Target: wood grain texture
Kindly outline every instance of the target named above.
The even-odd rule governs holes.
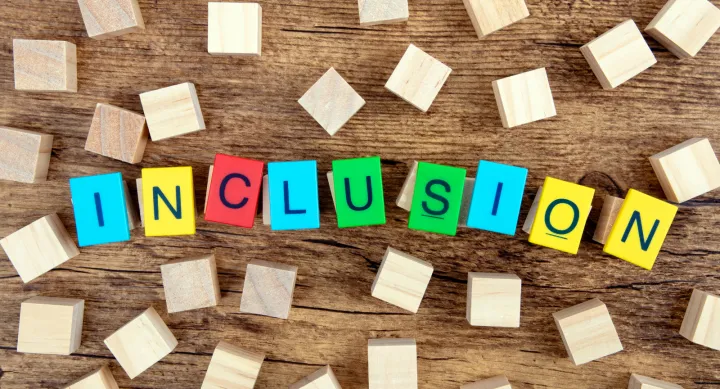
[[[204,256],[170,261],[165,264],[161,265],[161,271],[168,313],[172,313],[208,307],[216,306],[220,299],[220,292],[214,254]]]
[[[477,326],[500,327],[512,327],[516,328],[520,326],[521,300],[522,280],[514,274],[468,272],[467,307],[466,317],[470,325]]]
[[[603,200],[603,204],[601,210],[593,236],[592,240],[601,244],[605,244],[624,201],[624,199],[609,195],[606,195]]]
[[[289,317],[292,304],[293,295],[297,277],[298,268],[295,266],[259,260],[255,260],[248,264],[246,271],[242,297],[240,304],[240,312],[285,319]]]
[[[70,42],[50,40],[13,39],[13,50],[15,85],[15,89],[40,92],[77,92],[77,60],[76,45]]]
[[[437,96],[452,70],[446,65],[423,51],[413,44],[410,44],[385,85],[387,89],[423,112],[427,112],[433,102]]]
[[[393,339],[368,339],[368,381],[370,389],[418,389],[417,347],[415,339],[403,339],[395,338]]]
[[[191,82],[187,82],[146,92],[140,94],[140,99],[146,119],[150,137],[153,141],[157,141],[175,137],[207,129],[206,128],[195,86]]]
[[[331,136],[335,135],[365,104],[363,99],[342,77],[334,68],[331,68],[321,76],[297,102],[323,127]]]
[[[636,374],[632,374],[629,382],[628,389],[683,389],[681,386],[671,383],[640,375]]]
[[[328,365],[321,368],[299,381],[289,386],[289,389],[342,389],[330,366]]]
[[[461,389],[512,389],[512,388],[508,380],[505,376],[496,376],[490,378],[462,386]]]
[[[709,140],[705,138],[693,138],[649,157],[650,163],[667,198],[671,201],[681,203],[716,189],[720,187],[720,163]]]
[[[521,20],[529,16],[529,12],[526,4],[524,0],[462,0],[479,39],[487,35],[511,24]]]
[[[669,0],[644,30],[674,54],[680,58],[694,57],[720,27],[720,10],[707,0]]]
[[[83,323],[84,300],[65,298],[36,296],[22,302],[20,315],[17,351],[21,353],[53,354],[60,355],[69,355],[73,353],[80,347]]]
[[[52,135],[6,127],[0,127],[0,179],[28,183],[33,183],[45,181],[47,177],[53,141]]]
[[[118,385],[108,365],[103,365],[100,369],[95,370],[80,378],[63,389],[119,389]]]
[[[265,354],[249,351],[236,346],[224,341],[220,341],[214,351],[202,384],[202,389],[253,389],[265,358]]]
[[[720,324],[718,321],[718,315],[720,312],[720,297],[697,289],[694,289],[692,293],[679,333],[692,342],[720,351]]]
[[[92,121],[85,146],[85,150],[133,164],[141,162],[148,139],[148,133],[144,116],[121,108],[106,104],[98,103]]]
[[[433,270],[432,264],[395,249],[388,246],[375,278],[371,287],[371,295],[374,297],[414,313],[418,310],[430,281]]]
[[[123,35],[128,33],[141,31],[145,29],[144,21],[142,15],[139,5],[138,0],[77,0],[88,36],[95,39],[104,39],[109,37]]]
[[[409,16],[408,0],[358,0],[358,5],[359,21],[360,25],[367,26],[407,21]]]
[[[198,210],[202,207],[208,169],[217,151],[267,161],[317,159],[320,173],[330,170],[332,160],[378,154],[382,159],[387,225],[338,230],[328,187],[320,180],[321,229],[308,231],[274,232],[259,223],[251,230],[199,221],[196,236],[147,239],[139,228],[130,242],[83,248],[82,254],[24,286],[4,254],[0,254],[0,308],[7,320],[0,322],[0,386],[4,389],[56,389],[107,362],[122,389],[199,388],[215,347],[221,339],[268,354],[255,388],[284,388],[329,363],[344,389],[367,389],[367,339],[378,337],[417,338],[420,388],[449,389],[495,375],[506,375],[515,389],[614,389],[626,387],[632,372],[679,384],[687,389],[717,389],[720,384],[719,353],[686,340],[678,333],[693,287],[719,295],[720,191],[715,191],[683,203],[652,272],[609,256],[591,238],[601,208],[594,207],[577,257],[529,244],[523,232],[511,237],[480,230],[460,229],[456,238],[407,230],[407,212],[393,204],[414,159],[464,167],[473,178],[480,158],[529,168],[520,220],[524,220],[541,182],[547,174],[596,188],[596,200],[609,194],[622,198],[630,187],[665,198],[647,157],[693,137],[708,137],[713,145],[720,145],[720,35],[715,35],[694,59],[681,61],[651,38],[647,40],[659,63],[613,91],[602,90],[578,48],[630,16],[643,28],[657,14],[666,0],[551,1],[527,0],[531,16],[479,40],[460,0],[411,1],[409,22],[360,28],[356,1],[263,1],[264,37],[262,58],[214,57],[207,54],[207,0],[140,0],[147,31],[101,41],[88,39],[75,0],[7,0],[0,2],[2,36],[73,40],[78,46],[81,93],[60,95],[14,91],[10,39],[0,41],[0,125],[56,135],[47,182],[36,185],[0,182],[0,237],[55,211],[76,238],[67,180],[75,176],[121,171],[126,179],[140,178],[140,167],[194,166]],[[97,101],[102,101],[140,113],[139,93],[191,80],[196,86],[209,130],[147,145],[144,162],[133,166],[82,150]],[[20,302],[38,294],[86,299],[82,345],[76,354],[64,357],[15,353]],[[597,296],[609,306],[625,351],[576,368],[568,359],[551,313]],[[131,382],[101,341],[152,304],[180,342],[175,351]],[[215,248],[222,299],[216,308],[166,315],[160,265],[171,259],[204,254]],[[522,323],[519,329],[471,327],[465,320],[467,272],[513,272],[523,279]],[[510,130],[503,129],[493,95],[491,81],[546,66],[558,116]],[[238,313],[246,266],[252,259],[268,259],[300,267],[289,321]],[[414,315],[370,296],[369,289],[388,245],[433,263],[435,270],[419,312]],[[384,90],[384,84],[411,41],[454,69],[427,115]],[[368,104],[334,137],[328,137],[296,101],[329,66],[335,66]]]
[[[545,67],[493,81],[492,85],[501,119],[506,129],[555,116],[556,111]]]

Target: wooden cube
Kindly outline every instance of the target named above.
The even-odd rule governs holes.
[[[384,87],[422,111],[427,112],[452,70],[447,66],[421,50],[411,43]]]
[[[629,382],[628,389],[683,389],[681,386],[667,382],[636,374],[632,374]]]
[[[358,0],[360,24],[366,26],[406,21],[408,20],[409,16],[408,0]]]
[[[190,83],[184,83],[140,94],[140,98],[146,118],[150,136],[153,141],[158,141],[206,129],[194,84]]]
[[[77,60],[76,45],[72,43],[63,41],[35,40],[13,39],[13,51],[15,86],[15,90],[21,90],[43,92],[77,92]]]
[[[120,389],[108,366],[104,365],[99,369],[93,371],[65,387],[64,389]]]
[[[680,329],[680,334],[692,342],[715,350],[720,350],[720,321],[717,320],[720,313],[720,297],[695,289],[692,294]]]
[[[555,116],[556,112],[550,87],[545,68],[540,68],[534,70],[493,81],[492,85],[496,101],[504,128],[510,128]]]
[[[667,198],[672,202],[681,203],[711,191],[720,187],[720,164],[710,143],[707,138],[693,138],[648,158]]]
[[[17,352],[26,353],[69,355],[80,347],[84,312],[84,300],[78,299],[43,297],[37,296],[21,302],[20,318],[17,347]]]
[[[467,177],[465,179],[461,205],[458,222],[458,227],[467,227],[467,223],[469,215],[470,207],[471,201],[472,203],[474,184],[475,186],[475,178]]]
[[[486,273],[472,273],[468,273],[467,303],[466,317],[471,326],[506,327],[516,328],[520,326],[521,291],[521,280],[516,274]]]
[[[104,39],[110,37],[123,35],[129,33],[145,30],[145,26],[139,5],[137,0],[78,0],[78,2],[84,23],[89,37],[96,39]]]
[[[136,377],[172,352],[178,343],[176,339],[154,308],[150,307],[145,311],[104,340],[107,347],[120,364],[131,379]]]
[[[593,299],[558,312],[554,313],[553,316],[570,359],[576,366],[622,351],[623,348],[606,305],[598,299]]]
[[[253,389],[265,358],[265,354],[248,351],[223,341],[220,341],[214,351],[204,379],[202,384],[201,389]]]
[[[208,2],[208,53],[216,55],[247,55],[260,56],[262,41],[262,7],[257,3]]]
[[[210,194],[211,181],[214,168],[214,165],[210,165],[208,175],[205,198],[203,214],[207,212],[207,205]]]
[[[694,57],[715,33],[720,26],[720,10],[707,0],[669,0],[644,30],[675,55],[682,58]]]
[[[529,12],[524,0],[462,0],[469,15],[474,28],[479,39],[487,35],[503,28],[529,16]]]
[[[464,385],[459,389],[512,389],[509,380],[504,376],[498,376],[479,381],[469,384]]]
[[[247,266],[240,308],[240,312],[255,314],[284,319],[289,318],[298,267],[259,260],[253,260]]]
[[[128,218],[128,224],[131,231],[143,225],[138,212],[137,207],[130,195],[128,185],[128,181],[124,179],[123,183],[123,187]]]
[[[365,101],[337,72],[334,68],[330,68],[297,102],[332,136],[353,116],[365,105]]]
[[[141,162],[148,139],[148,132],[145,123],[145,116],[107,104],[97,103],[95,112],[85,146],[85,150],[125,162],[133,164]]]
[[[263,224],[268,226],[271,224],[270,207],[269,184],[269,179],[268,175],[263,175],[263,191],[262,208],[262,212]]]
[[[433,267],[431,263],[424,261],[392,248],[388,247],[371,288],[372,296],[414,313],[417,312],[433,273]]]
[[[401,208],[409,212],[411,208],[415,185],[418,165],[418,161],[413,161],[409,172],[403,184],[400,192],[396,200],[396,205]]]
[[[542,186],[540,186],[537,191],[534,199],[525,221],[522,228],[523,231],[529,234],[531,230],[537,211],[542,192]]]
[[[168,313],[172,313],[208,307],[215,306],[220,302],[220,292],[214,254],[204,256],[177,260],[161,265],[161,270]]]
[[[0,126],[0,179],[28,183],[35,183],[45,181],[47,177],[52,148],[53,139],[52,135]]]
[[[638,28],[633,20],[627,20],[601,35],[587,44],[581,47],[581,51],[601,85],[605,89],[612,89],[634,77],[655,64],[656,60]]]
[[[42,218],[0,240],[0,244],[18,273],[23,282],[27,283],[80,254],[79,250],[57,215],[53,213]]]
[[[418,385],[417,364],[417,351],[415,339],[369,339],[368,344],[368,365],[369,389],[417,389]]]
[[[606,194],[603,204],[598,222],[593,236],[593,240],[601,244],[605,244],[623,203],[623,199]]]
[[[136,181],[136,188],[138,200],[138,205],[137,209],[138,209],[140,220],[140,225],[144,227],[144,205],[142,189],[142,178],[138,178],[134,181]]]
[[[342,389],[330,366],[328,365],[321,368],[310,375],[295,383],[289,386],[289,389]]]

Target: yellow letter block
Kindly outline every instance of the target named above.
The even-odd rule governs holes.
[[[529,238],[529,242],[573,254],[577,254],[583,232],[590,211],[595,189],[549,177],[546,177],[534,221]]]
[[[649,270],[652,268],[658,254],[676,214],[678,207],[630,188],[604,246],[604,252]]]
[[[192,171],[192,167],[170,167],[166,168],[142,168],[142,198],[144,213],[145,236],[164,236],[187,235],[195,234],[195,223],[196,215]]]

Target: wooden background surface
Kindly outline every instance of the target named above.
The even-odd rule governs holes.
[[[413,158],[463,167],[474,177],[479,158],[524,166],[530,170],[521,221],[545,175],[596,187],[596,200],[606,193],[623,196],[630,186],[664,199],[647,157],[692,137],[705,136],[720,148],[720,78],[720,36],[716,35],[695,59],[681,61],[650,39],[658,64],[616,90],[603,92],[578,48],[628,17],[644,29],[665,0],[529,0],[530,18],[478,41],[461,0],[410,0],[410,21],[405,24],[359,27],[356,0],[263,1],[263,54],[261,58],[213,57],[207,54],[207,0],[140,0],[147,31],[102,41],[88,39],[75,0],[2,0],[0,14],[0,124],[55,134],[48,182],[36,185],[0,182],[0,236],[5,236],[48,213],[57,212],[75,237],[68,185],[69,177],[119,171],[134,180],[142,167],[191,165],[194,169],[198,209],[203,201],[208,167],[217,151],[268,161],[314,159],[319,160],[322,229],[296,232],[272,232],[257,219],[254,230],[200,222],[195,237],[146,238],[136,229],[131,242],[85,248],[80,256],[24,286],[3,252],[0,256],[0,388],[58,388],[107,362],[122,388],[199,388],[216,342],[222,339],[267,354],[256,388],[283,388],[325,364],[331,364],[344,389],[367,388],[367,338],[408,337],[417,339],[420,388],[447,389],[491,375],[506,374],[516,388],[625,389],[631,372],[662,378],[690,388],[720,388],[720,353],[688,342],[678,332],[692,287],[720,293],[717,268],[720,258],[720,191],[683,203],[654,269],[649,272],[607,255],[590,239],[600,210],[596,206],[577,257],[529,244],[521,231],[514,238],[477,230],[461,229],[455,238],[407,230],[407,213],[393,204]],[[148,145],[143,162],[136,167],[86,152],[83,148],[96,102],[106,102],[142,113],[138,93],[188,81],[196,83],[207,131]],[[333,160],[368,155],[382,156],[388,224],[378,227],[338,230],[325,175]],[[34,295],[84,298],[86,307],[81,349],[72,356],[21,355],[15,352],[20,302]],[[13,89],[12,38],[65,39],[78,44],[78,94],[24,93]],[[580,367],[571,365],[550,314],[597,296],[607,304],[626,350]],[[180,342],[175,352],[131,382],[104,345],[102,340],[149,306],[156,307]],[[167,315],[158,265],[173,259],[212,251],[217,255],[223,301],[218,307]],[[470,271],[515,272],[524,280],[520,329],[474,328],[465,321],[466,273]],[[547,67],[558,115],[551,119],[508,130],[501,127],[490,81],[542,66]],[[251,259],[266,259],[300,266],[291,315],[287,321],[238,313],[245,268]],[[370,296],[370,286],[387,245],[432,262],[436,269],[418,314],[412,315]],[[386,91],[383,85],[411,41],[454,69],[427,115]],[[332,65],[368,103],[335,137],[329,137],[295,101]]]

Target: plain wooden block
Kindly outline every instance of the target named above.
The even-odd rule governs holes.
[[[396,200],[396,205],[401,208],[409,212],[411,208],[415,185],[418,166],[418,161],[413,161],[409,172],[403,184],[400,192]]]
[[[194,84],[190,83],[184,83],[140,94],[140,98],[147,122],[150,136],[153,141],[158,141],[206,129]]]
[[[465,179],[461,205],[458,222],[458,227],[467,227],[467,223],[469,215],[470,205],[472,201],[474,185],[475,185],[475,178],[467,177]]]
[[[144,207],[143,203],[142,186],[142,178],[138,178],[134,181],[136,181],[136,188],[138,200],[138,208],[140,220],[140,226],[144,226]]]
[[[263,175],[263,185],[262,212],[263,224],[268,226],[271,224],[270,207],[269,184],[269,179],[268,175]]]
[[[125,200],[128,218],[128,224],[131,231],[143,225],[138,212],[137,208],[130,195],[128,185],[128,181],[124,179],[123,184],[123,188],[125,196]]]
[[[21,90],[43,92],[77,92],[77,60],[76,45],[72,43],[63,41],[37,40],[13,39],[13,53],[15,84],[15,90]]]
[[[368,339],[368,365],[369,389],[417,389],[418,385],[417,362],[417,349],[415,339]]]
[[[106,38],[144,30],[145,26],[139,5],[137,0],[78,0],[79,5],[84,23],[89,37],[96,39],[104,39]]]
[[[46,181],[52,149],[53,136],[32,131],[23,130],[0,126],[0,179],[28,183],[34,183]]]
[[[298,268],[294,266],[258,260],[253,260],[247,266],[240,308],[241,312],[287,319],[289,316]]]
[[[331,195],[331,196],[334,206],[336,206],[335,194],[334,187],[334,177],[332,169],[331,171],[326,172],[326,175]]]
[[[80,347],[84,312],[84,300],[63,298],[45,297],[38,297],[27,299],[21,303],[17,350],[22,353],[69,355],[74,352]]]
[[[53,213],[39,219],[25,227],[0,240],[0,244],[24,283],[29,282],[81,253],[57,215]]]
[[[215,306],[220,302],[220,291],[217,274],[215,256],[213,254],[204,256],[171,261],[161,266],[161,271],[168,313],[172,313],[208,307]]]
[[[486,273],[470,272],[468,276],[466,320],[473,326],[504,327],[516,328],[520,326],[521,291],[522,280],[515,274]]]
[[[64,389],[120,389],[108,366],[104,365],[99,369],[93,371],[65,387]]]
[[[144,116],[121,108],[106,104],[97,103],[95,112],[85,146],[85,150],[125,162],[133,164],[141,162],[148,139],[148,133]]]
[[[265,358],[265,354],[248,351],[223,341],[220,341],[214,351],[204,379],[202,384],[201,389],[253,389]]]
[[[372,296],[414,313],[417,312],[433,273],[433,267],[431,263],[424,261],[392,248],[388,246],[371,288]]]
[[[368,26],[373,25],[407,21],[409,17],[409,13],[408,0],[358,0],[359,15],[360,21],[360,25]]]
[[[385,85],[387,89],[422,111],[427,112],[452,70],[447,66],[421,50],[411,43]]]
[[[498,376],[479,381],[469,384],[464,385],[459,389],[512,389],[511,384],[505,376]]]
[[[636,374],[632,374],[629,381],[628,389],[683,389],[681,386],[667,382],[644,376]]]
[[[598,222],[593,236],[593,240],[604,245],[616,219],[624,200],[620,198],[609,195],[605,195],[603,205]]]
[[[524,0],[462,0],[469,15],[474,28],[479,39],[487,35],[523,19],[530,15]]]
[[[720,187],[720,164],[710,143],[707,138],[693,138],[648,158],[667,198],[672,202],[681,203],[704,194]]]
[[[212,174],[214,169],[214,165],[210,165],[208,174],[207,183],[206,189],[204,206],[203,213],[207,213],[207,205],[210,193],[211,182]]]
[[[522,228],[524,232],[529,234],[531,230],[537,211],[542,192],[542,186],[540,186],[537,191],[534,199],[525,221]]]
[[[680,331],[681,335],[694,343],[716,350],[720,350],[720,320],[717,319],[720,315],[720,297],[695,289],[694,289],[683,320]]]
[[[329,135],[333,136],[353,116],[365,105],[365,101],[337,72],[334,68],[331,68],[297,101],[322,127]]]
[[[571,360],[576,366],[622,351],[623,348],[606,305],[598,299],[593,299],[553,314],[554,319],[560,333],[566,349]]]
[[[295,383],[289,386],[289,389],[342,389],[330,366],[328,365],[321,368],[310,375]]]
[[[637,26],[633,20],[626,20],[580,48],[581,52],[585,58],[604,89],[612,89],[634,77],[655,64],[656,60]]]
[[[645,30],[648,34],[654,38],[671,52],[681,58],[694,57],[715,33],[720,26],[720,10],[707,0],[670,0],[665,5],[648,25]]]
[[[521,125],[555,116],[556,111],[545,67],[493,81],[492,85],[496,101],[504,128],[510,128]]]
[[[176,339],[154,308],[150,307],[145,311],[104,340],[107,347],[120,364],[131,379],[136,377],[166,356],[171,353],[178,343]]]
[[[247,55],[260,56],[262,44],[262,7],[257,3],[208,2],[208,53],[216,55]]]

